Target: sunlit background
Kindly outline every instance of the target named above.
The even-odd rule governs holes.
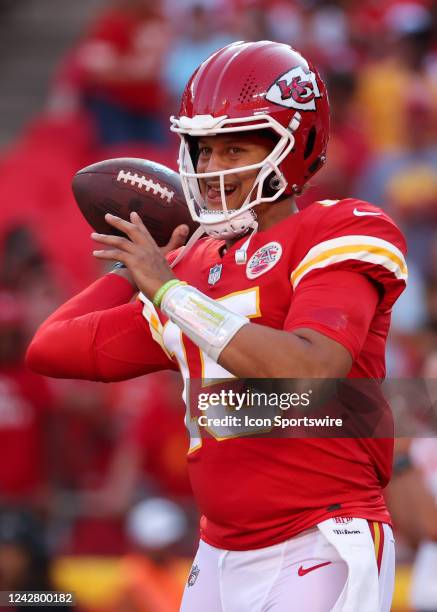
[[[198,538],[197,519],[185,468],[186,441],[180,380],[170,372],[110,385],[44,379],[26,370],[21,360],[25,346],[40,322],[60,304],[104,272],[91,254],[90,229],[78,211],[70,190],[71,177],[83,166],[110,157],[143,156],[176,168],[177,141],[169,131],[168,116],[178,110],[178,98],[192,70],[213,51],[234,40],[275,40],[291,44],[315,62],[327,82],[332,108],[332,131],[327,165],[315,178],[304,199],[360,197],[385,208],[403,228],[409,244],[410,285],[394,311],[387,363],[390,377],[437,377],[437,68],[436,5],[430,1],[338,0],[166,0],[0,0],[0,433],[0,590],[53,589],[75,591],[81,612],[175,612]],[[397,442],[398,466],[387,496],[393,515],[399,555],[394,611],[437,610],[437,542],[437,466],[437,440],[401,440]],[[414,469],[402,470],[404,457],[410,457]]]

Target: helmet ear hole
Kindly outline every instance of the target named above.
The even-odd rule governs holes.
[[[271,198],[275,196],[277,192],[281,189],[282,185],[280,178],[273,172],[266,178],[262,191],[262,198]],[[279,201],[283,198],[281,196],[274,201]]]
[[[275,176],[272,177],[269,182],[269,186],[272,190],[277,191],[281,188],[281,181],[279,177],[275,175]]]
[[[306,160],[312,153],[314,149],[315,142],[317,133],[316,130],[315,126],[312,126],[309,132],[305,148],[304,155],[304,159]]]

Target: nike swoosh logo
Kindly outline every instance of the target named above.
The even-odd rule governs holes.
[[[354,208],[353,213],[356,216],[379,216],[383,213],[380,212],[362,211],[361,211],[356,208]]]
[[[298,570],[298,574],[299,576],[303,576],[310,572],[320,568],[328,565],[332,563],[333,562],[329,561],[307,568],[304,569],[301,565]]]

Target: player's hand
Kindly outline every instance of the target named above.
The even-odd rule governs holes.
[[[106,222],[124,233],[127,237],[109,235],[93,232],[91,236],[93,240],[109,248],[93,251],[93,255],[99,259],[123,262],[129,270],[136,285],[140,291],[151,300],[158,289],[167,281],[175,278],[173,273],[165,257],[168,252],[182,246],[188,233],[188,227],[183,225],[179,226],[175,229],[169,242],[165,247],[159,248],[136,212],[130,214],[130,222],[110,214],[105,215]]]

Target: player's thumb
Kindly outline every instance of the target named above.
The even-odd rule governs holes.
[[[185,244],[185,242],[189,232],[189,227],[186,225],[180,225],[175,228],[170,239],[169,243],[164,247],[164,251],[167,252],[174,250]]]

